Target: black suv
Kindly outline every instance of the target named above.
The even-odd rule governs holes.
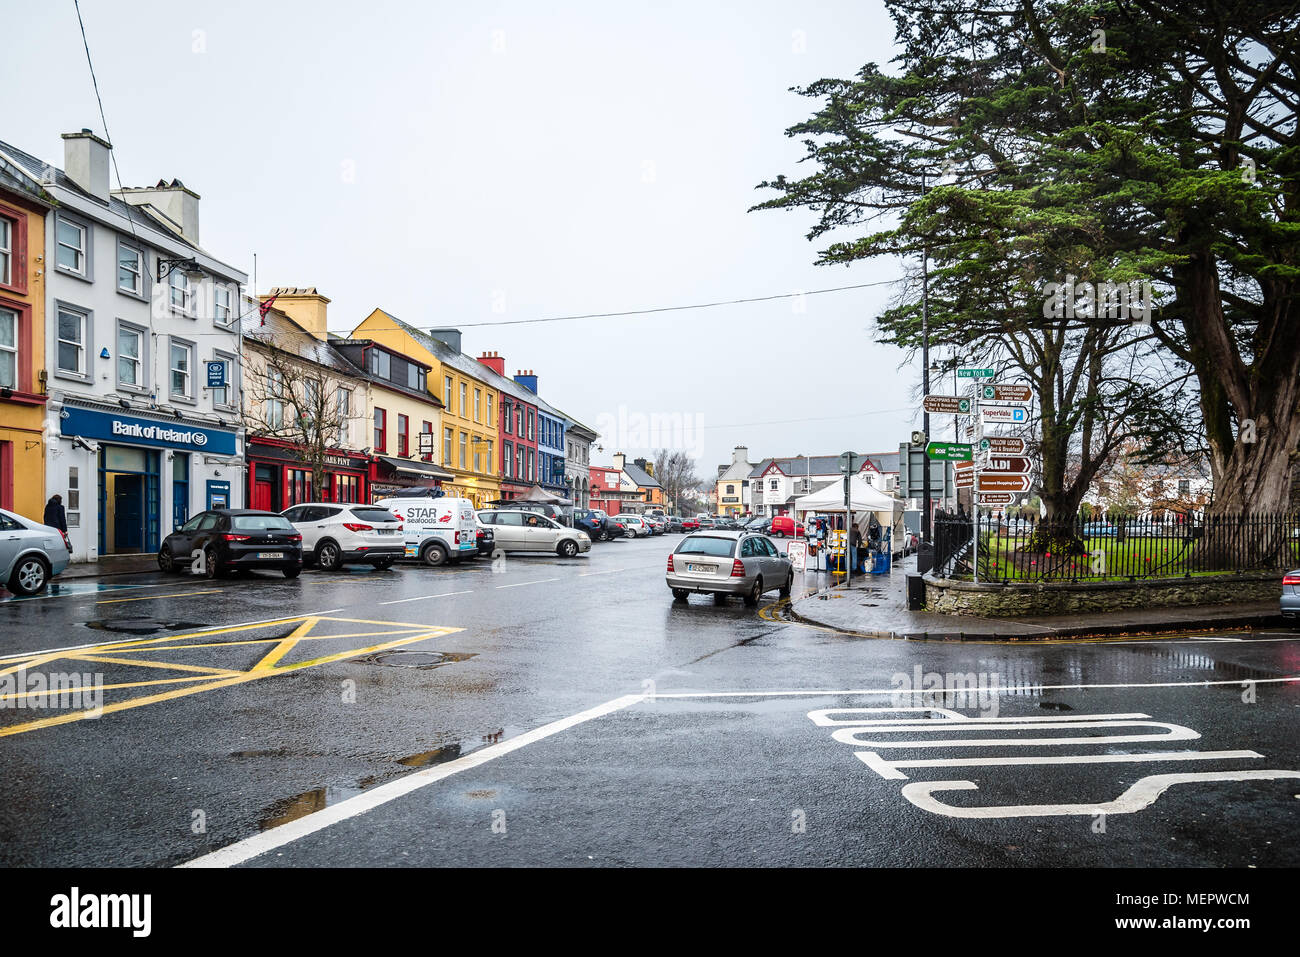
[[[158,565],[163,572],[180,572],[190,568],[210,579],[220,577],[231,571],[258,568],[279,569],[286,578],[297,578],[302,570],[302,536],[284,516],[273,512],[243,509],[217,509],[205,511],[193,517],[165,538],[158,553]]]

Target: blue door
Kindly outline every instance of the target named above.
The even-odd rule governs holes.
[[[188,453],[175,452],[173,458],[172,502],[173,510],[173,528],[178,528],[189,519],[189,493],[190,457]]]
[[[144,540],[144,476],[137,474],[119,473],[115,476],[114,495],[114,553],[142,552]]]

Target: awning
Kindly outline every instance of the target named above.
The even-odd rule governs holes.
[[[419,461],[396,459],[380,455],[376,458],[389,468],[395,472],[424,479],[434,479],[442,481],[453,481],[456,476],[430,463]]]

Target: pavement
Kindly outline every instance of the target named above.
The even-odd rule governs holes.
[[[1203,605],[1174,608],[1128,609],[1111,613],[1091,614],[1083,622],[1078,615],[1040,616],[1011,619],[994,619],[907,610],[906,576],[915,573],[916,556],[909,556],[886,574],[855,576],[846,589],[840,577],[823,572],[806,574],[806,580],[816,584],[782,610],[788,618],[864,637],[924,640],[1046,640],[1122,634],[1145,634],[1226,629],[1237,630],[1279,627],[1283,623],[1276,600],[1226,605]]]

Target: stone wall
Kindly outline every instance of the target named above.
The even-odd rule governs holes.
[[[926,610],[943,614],[1003,618],[1113,611],[1125,609],[1239,603],[1279,599],[1281,592],[1281,573],[1259,573],[1242,575],[1108,582],[1007,584],[979,584],[926,577]]]

